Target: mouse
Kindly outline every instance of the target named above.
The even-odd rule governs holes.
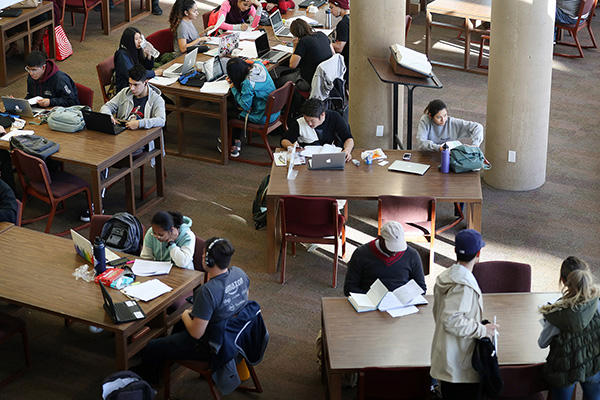
[[[233,50],[232,50],[231,54],[233,57],[237,57],[241,52],[242,50],[238,48],[237,48]]]

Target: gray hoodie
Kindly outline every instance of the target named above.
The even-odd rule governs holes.
[[[147,129],[155,127],[164,127],[166,119],[165,114],[165,104],[159,89],[148,83],[148,99],[144,111],[144,119],[139,120],[139,129]],[[100,110],[101,113],[116,115],[116,119],[126,120],[133,109],[133,94],[129,87],[123,89],[114,97],[102,106]]]

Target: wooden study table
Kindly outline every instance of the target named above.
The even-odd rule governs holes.
[[[76,254],[71,240],[40,232],[14,226],[0,233],[0,299],[15,304],[99,327],[115,333],[116,362],[118,370],[127,370],[129,359],[142,349],[152,339],[166,334],[168,329],[177,321],[184,307],[167,316],[166,308],[201,284],[203,274],[196,271],[173,267],[169,275],[149,277],[137,277],[136,280],[143,282],[155,277],[174,289],[148,302],[138,302],[146,315],[145,319],[123,324],[113,324],[103,307],[103,297],[98,284],[75,279],[72,274],[78,266],[85,264],[85,260]],[[108,289],[114,303],[128,300],[118,290]],[[132,337],[145,326],[150,327],[149,331],[136,339]]]
[[[432,341],[435,327],[433,316],[433,295],[425,296],[430,304],[418,307],[419,313],[393,319],[388,313],[377,311],[357,313],[346,298],[322,298],[323,375],[327,382],[330,400],[341,400],[341,378],[344,373],[358,372],[361,368],[372,367],[394,368],[399,367],[429,367]],[[544,363],[548,350],[538,348],[537,339],[542,328],[539,322],[538,306],[556,298],[558,293],[511,293],[509,294],[483,294],[484,312],[483,318],[491,320],[496,316],[499,326],[498,359],[500,365],[523,365]]]
[[[61,150],[49,157],[57,161],[79,165],[89,168],[91,177],[89,182],[92,190],[92,200],[94,204],[94,213],[99,214],[103,210],[101,193],[103,188],[107,188],[120,179],[125,178],[126,190],[126,207],[128,212],[134,215],[142,214],[164,199],[163,146],[162,128],[157,128],[134,130],[126,130],[116,136],[85,129],[74,133],[67,133],[50,130],[47,124],[39,125],[28,124],[24,129],[29,130],[34,130],[36,135],[42,136],[59,144]],[[133,176],[136,169],[153,158],[157,161],[155,166],[157,189],[157,195],[138,208],[136,208]],[[155,149],[135,159],[133,157],[133,152],[154,141]],[[114,167],[107,178],[103,179],[101,173],[108,167]],[[10,150],[9,141],[0,141],[0,149]]]
[[[110,13],[111,11],[109,6],[110,0],[102,0],[102,9],[103,29],[105,35],[110,35],[111,32],[122,27],[128,26],[135,22],[145,18],[151,14],[151,0],[141,0],[143,5],[142,11],[134,16],[132,13],[132,0],[123,0],[124,8],[124,21],[114,26],[110,27]]]
[[[272,166],[267,196],[267,272],[272,274],[277,271],[281,242],[278,214],[279,197],[287,195],[331,197],[336,199],[357,200],[377,200],[380,195],[409,196],[432,196],[438,201],[467,203],[466,219],[468,227],[481,231],[482,194],[480,172],[471,172],[459,174],[452,173],[444,174],[439,171],[440,153],[413,151],[384,150],[390,164],[383,167],[374,162],[370,166],[361,161],[359,168],[348,162],[344,171],[309,171],[306,165],[293,167],[299,172],[295,180],[287,180],[287,167]],[[413,155],[411,161],[431,165],[430,169],[422,176],[388,171],[389,165],[394,161],[400,159],[405,152],[409,152]],[[354,149],[353,158],[360,159],[360,150]]]
[[[15,225],[9,222],[0,222],[0,233],[1,233],[14,226]]]

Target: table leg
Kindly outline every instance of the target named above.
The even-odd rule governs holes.
[[[471,18],[465,18],[465,47],[464,68],[466,71],[469,68],[470,54],[471,34],[473,27],[472,23],[470,19]]]
[[[227,102],[228,96],[223,96],[221,100],[221,117],[220,126],[221,130],[222,160],[222,165],[227,165],[229,160],[229,152],[230,144],[228,136],[228,127],[227,106]]]
[[[431,27],[432,18],[431,14],[427,9],[426,14],[426,41],[425,39],[426,53],[427,57],[430,58],[431,40],[432,25]]]
[[[92,182],[91,184],[92,196],[92,200],[94,208],[94,214],[102,214],[103,207],[102,200],[102,188],[101,183],[102,185],[101,172],[103,170],[97,169],[91,169],[91,178]]]
[[[117,363],[117,369],[123,371],[128,370],[128,366],[127,347],[127,339],[122,332],[114,332],[115,338],[116,353]]]
[[[102,12],[103,28],[105,36],[110,34],[110,15],[109,0],[102,0]]]
[[[177,118],[178,130],[177,134],[178,138],[178,154],[181,155],[183,154],[184,142],[184,116],[181,110],[183,106],[182,102],[185,100],[180,96],[176,96]]]
[[[413,92],[416,86],[407,86],[408,91],[407,106],[407,141],[406,139],[407,146],[407,150],[412,150],[412,134],[413,112]]]
[[[279,228],[277,222],[277,210],[279,199],[277,198],[267,198],[267,244],[268,248],[267,255],[268,258],[267,263],[267,273],[272,274],[276,273],[281,244],[281,239],[278,232]]]
[[[162,131],[158,139],[155,143],[158,142],[158,147],[160,151],[160,156],[156,157],[156,163],[155,170],[156,174],[157,190],[157,197],[164,198],[165,177],[164,170],[165,169],[164,162],[164,141],[163,134]]]
[[[132,19],[131,4],[131,0],[125,0],[124,3],[125,20],[126,22],[130,22]]]
[[[397,149],[399,144],[401,149],[403,147],[401,141],[399,137],[398,126],[398,108],[399,104],[398,93],[398,85],[394,83],[392,87],[393,91],[393,149]]]
[[[474,229],[481,232],[482,216],[482,202],[471,202],[467,204],[467,227],[470,229]]]

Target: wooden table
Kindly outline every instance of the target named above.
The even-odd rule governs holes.
[[[356,372],[365,367],[429,367],[431,347],[435,325],[432,312],[433,306],[433,295],[425,296],[430,304],[425,306],[419,306],[419,313],[394,319],[386,313],[378,311],[357,313],[346,298],[322,298],[323,374],[327,381],[330,399],[341,399],[341,378],[343,373]],[[544,363],[548,350],[539,348],[537,341],[541,328],[537,307],[557,297],[557,293],[513,293],[509,294],[484,294],[484,318],[491,320],[496,315],[500,333],[498,345],[499,365],[522,365]]]
[[[84,166],[89,168],[91,176],[90,184],[92,191],[92,200],[94,204],[94,213],[99,214],[103,210],[101,193],[103,188],[107,188],[120,179],[125,178],[126,188],[126,207],[128,212],[134,215],[142,214],[164,199],[163,146],[162,128],[157,128],[134,130],[127,130],[117,135],[111,135],[85,129],[74,133],[59,132],[50,130],[47,124],[37,126],[29,124],[24,129],[34,130],[36,134],[60,144],[60,151],[54,154],[50,158],[62,162]],[[153,158],[157,159],[155,167],[157,188],[157,195],[136,209],[133,177],[135,170]],[[132,155],[135,151],[146,145],[153,141],[156,149],[145,153],[141,157],[134,159]],[[114,167],[106,179],[102,178],[101,172],[110,167]],[[0,149],[9,150],[9,142],[0,140]]]
[[[41,5],[36,8],[24,8],[21,15],[13,18],[3,17],[0,20],[0,86],[4,87],[16,81],[28,73],[23,69],[26,65],[25,60],[30,51],[32,42],[32,35],[39,30],[50,29],[49,42],[49,53],[48,57],[52,59],[56,58],[55,51],[54,20],[53,13],[53,3],[49,1],[44,1]],[[8,71],[7,59],[5,53],[7,46],[24,38],[25,46],[25,57],[21,57],[22,62],[19,63],[19,67],[15,73],[9,76]],[[45,14],[46,20],[31,26],[31,19]]]
[[[9,229],[15,225],[9,222],[0,222],[0,233],[1,233]]]
[[[110,0],[102,0],[103,14],[102,12],[104,34],[109,35],[113,31],[119,28],[128,26],[135,22],[145,18],[151,14],[151,0],[141,0],[142,7],[142,11],[136,15],[132,15],[132,10],[131,6],[132,0],[124,0],[124,21],[112,27],[110,25],[110,8],[109,6]]]
[[[177,300],[191,291],[202,282],[202,274],[198,272],[174,267],[168,275],[156,277],[137,277],[141,282],[157,278],[174,289],[149,302],[138,302],[146,315],[145,319],[123,324],[113,324],[103,307],[103,299],[100,288],[97,284],[75,279],[72,274],[76,268],[86,262],[76,254],[71,240],[19,227],[13,226],[0,234],[0,299],[19,305],[99,327],[115,333],[117,369],[127,370],[129,359],[142,349],[152,339],[167,334],[167,329],[176,323],[184,307],[167,316],[166,308]],[[113,301],[118,302],[128,299],[117,290],[108,289]],[[132,337],[146,326],[151,329],[136,340]]]
[[[295,180],[286,180],[287,168],[272,166],[269,187],[267,193],[267,269],[268,273],[276,273],[281,245],[278,215],[278,204],[280,196],[289,195],[333,197],[337,199],[358,200],[377,200],[379,195],[410,196],[432,196],[438,201],[467,203],[466,219],[468,227],[481,231],[482,190],[479,171],[459,174],[450,173],[444,174],[439,171],[440,155],[436,153],[410,151],[413,162],[428,164],[432,166],[423,176],[388,171],[388,166],[394,161],[401,158],[405,151],[385,150],[390,164],[382,167],[375,163],[368,165],[363,163],[358,167],[348,162],[344,171],[309,171],[305,165],[293,167],[300,172]],[[354,149],[353,158],[360,159],[360,150]]]
[[[464,57],[463,66],[459,65],[441,62],[431,61],[432,64],[457,69],[466,70],[483,74],[487,74],[487,70],[470,68],[470,55],[471,33],[489,34],[490,31],[479,29],[473,26],[472,20],[479,20],[487,22],[491,22],[491,0],[435,0],[427,5],[426,12],[426,54],[431,59],[430,53],[431,47],[431,32],[433,26],[449,29],[464,33]],[[463,25],[457,25],[432,21],[432,14],[437,14],[456,17],[463,20]]]

